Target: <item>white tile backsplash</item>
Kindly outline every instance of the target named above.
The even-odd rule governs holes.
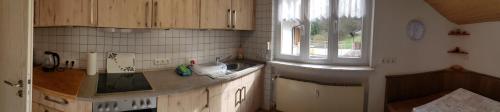
[[[127,32],[109,32],[109,29],[100,28],[78,27],[59,27],[55,28],[35,28],[34,46],[35,56],[35,62],[40,63],[41,57],[44,51],[53,51],[59,53],[63,64],[65,60],[75,60],[78,65],[75,67],[86,68],[86,54],[89,52],[98,52],[98,68],[101,70],[105,69],[105,59],[104,57],[107,52],[119,52],[136,53],[136,67],[139,69],[149,70],[150,69],[163,69],[177,66],[179,64],[188,64],[190,59],[195,59],[200,63],[206,63],[215,61],[215,57],[232,55],[236,57],[236,50],[240,44],[240,32],[234,31],[202,30],[164,30],[156,29]],[[153,65],[154,58],[171,58],[171,63],[167,65]]]

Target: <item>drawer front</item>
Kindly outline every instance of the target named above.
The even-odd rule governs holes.
[[[75,100],[62,97],[57,95],[44,92],[41,91],[36,89],[33,89],[33,102],[39,103],[41,105],[61,111],[68,112],[77,109],[77,103]]]
[[[59,110],[58,110],[45,105],[44,105],[37,103],[32,103],[32,112],[64,112]]]

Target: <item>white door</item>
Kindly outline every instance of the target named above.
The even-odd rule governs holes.
[[[0,72],[0,112],[31,112],[31,84],[27,80],[31,80],[32,60],[32,43],[33,41],[32,37],[33,25],[33,0],[0,0]],[[23,83],[19,84],[19,79]]]

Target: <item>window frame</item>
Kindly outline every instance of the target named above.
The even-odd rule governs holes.
[[[330,16],[328,19],[329,23],[328,42],[328,51],[326,59],[317,59],[309,58],[309,43],[310,43],[309,39],[310,31],[309,9],[310,0],[301,0],[302,5],[301,8],[301,25],[304,25],[303,33],[301,33],[302,37],[301,39],[300,52],[298,56],[292,55],[287,55],[281,54],[281,35],[282,33],[281,22],[278,17],[279,13],[279,5],[280,0],[275,0],[275,16],[273,20],[275,24],[274,31],[275,31],[274,36],[274,60],[303,63],[330,65],[360,66],[368,66],[370,63],[371,54],[372,34],[372,25],[373,21],[372,12],[372,0],[364,0],[365,4],[365,11],[363,19],[362,35],[362,39],[361,58],[340,58],[338,55],[338,23],[338,0],[330,0]]]

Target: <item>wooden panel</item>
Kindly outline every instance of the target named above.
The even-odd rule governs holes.
[[[39,0],[38,14],[37,14],[39,21],[37,22],[37,26],[94,26],[94,7],[93,3],[95,3],[94,0]]]
[[[207,95],[205,91],[205,89],[196,89],[198,90],[194,90],[187,92],[170,95],[168,97],[168,104],[166,108],[167,112],[207,112],[210,110],[204,106],[207,104]]]
[[[254,28],[255,10],[254,0],[232,0],[232,8],[234,12],[233,13],[233,21],[234,29],[239,30],[253,30]]]
[[[201,4],[200,27],[203,29],[229,29],[230,27],[229,18],[231,7],[231,0],[201,0]]]
[[[85,71],[76,69],[67,70],[63,72],[43,72],[39,67],[33,69],[33,88],[39,88],[40,90],[53,91],[59,93],[64,94],[71,97],[77,97],[75,96],[79,94],[78,93],[82,80],[83,81],[85,77]]]
[[[237,103],[239,100],[240,99],[241,81],[240,79],[237,79],[230,82],[223,84],[222,87],[224,88],[222,98],[223,96],[222,112],[236,112],[240,108],[241,104]]]
[[[401,75],[387,76],[386,79],[386,97],[387,101],[385,102],[390,102],[399,100],[403,100],[413,98],[425,96],[427,95],[441,92],[443,88],[443,72],[441,71],[436,71],[434,72],[428,72],[419,74]]]
[[[404,102],[407,100],[424,97],[437,94],[448,93],[459,88],[463,88],[473,92],[479,94],[497,101],[500,101],[500,80],[499,78],[475,72],[464,70],[447,70],[449,69],[432,72],[421,73],[406,75],[386,76],[386,112],[387,110],[387,104],[394,102]],[[418,104],[423,104],[422,102],[418,102]]]
[[[39,14],[40,16],[39,12],[39,8],[40,0],[34,0],[34,10],[33,15],[34,13],[33,23],[34,27],[38,27],[39,25]]]
[[[157,101],[157,112],[169,112],[168,109],[169,97],[168,95],[164,95],[162,96],[158,96]]]
[[[218,84],[210,87],[208,87],[209,91],[209,97],[210,95],[209,102],[209,108],[210,112],[222,112],[223,108],[223,101],[224,101],[222,96],[225,88],[223,88],[222,84]]]
[[[151,26],[151,20],[152,0],[98,0],[98,27],[108,27],[131,28],[147,28]]]
[[[496,0],[455,0],[449,1],[451,0],[424,0],[430,5],[449,20],[457,24],[465,24],[485,22],[494,21],[499,21],[500,19],[500,7],[498,7],[498,4],[500,4],[500,1]]]
[[[262,73],[261,70],[260,70],[253,72],[246,76],[242,78],[242,93],[242,105],[240,110],[243,110],[243,112],[253,112],[257,111],[260,106],[262,97],[261,92],[262,94],[263,89],[262,85],[261,73]]]
[[[200,18],[200,0],[155,0],[155,12],[154,22],[155,20],[154,26],[158,28],[173,28],[194,29],[199,28]]]

